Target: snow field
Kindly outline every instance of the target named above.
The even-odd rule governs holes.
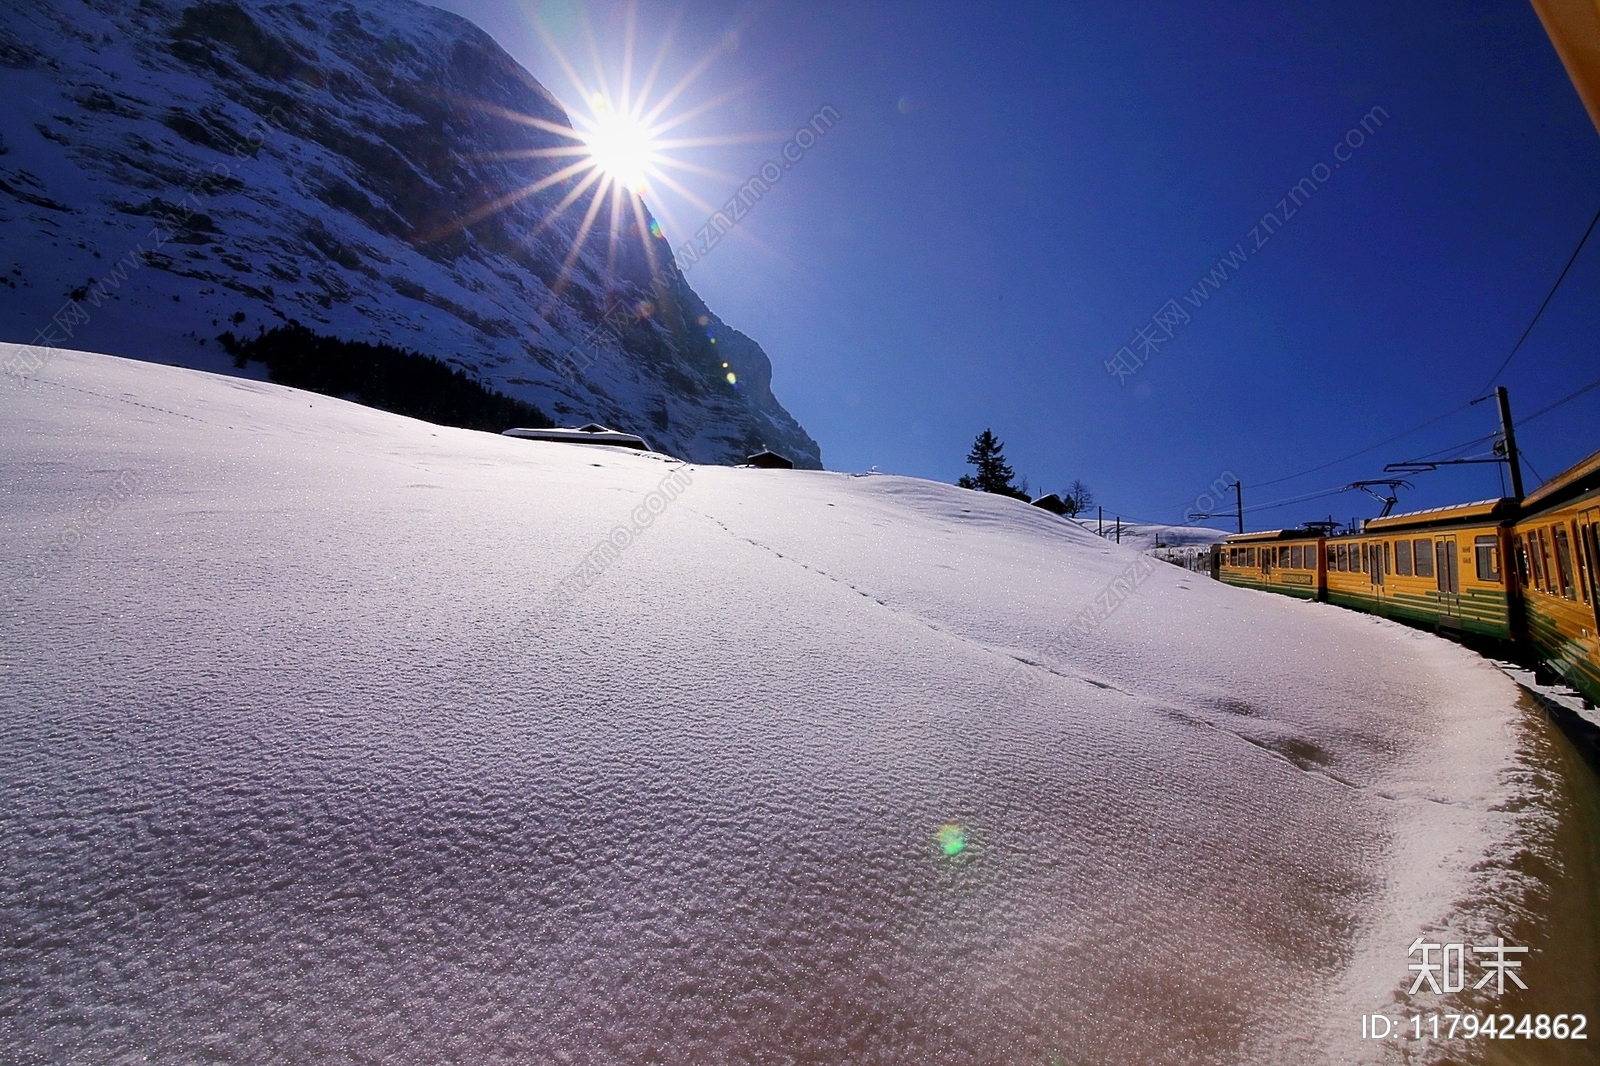
[[[0,718],[0,921],[6,928],[0,1043],[9,1059],[236,1056],[245,1061],[863,1062],[1353,1062],[1381,1054],[1359,1041],[1359,1013],[1393,1004],[1411,939],[1426,929],[1493,924],[1492,912],[1461,912],[1514,876],[1484,860],[1516,842],[1516,688],[1466,650],[1381,620],[1237,589],[1160,564],[1094,628],[1072,631],[1081,611],[1138,556],[1019,502],[908,478],[691,466],[656,456],[524,441],[430,425],[269,384],[67,351],[31,379],[0,384],[0,523],[18,566],[48,571],[9,588]],[[584,567],[649,494],[680,469],[686,486],[601,567]],[[123,471],[137,487],[65,552],[50,549]],[[947,825],[962,827],[966,848],[946,855]]]

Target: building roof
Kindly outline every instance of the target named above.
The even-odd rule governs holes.
[[[745,464],[752,467],[770,469],[793,469],[794,464],[791,460],[784,456],[767,449],[748,456]]]
[[[616,431],[595,422],[578,428],[513,428],[505,430],[502,435],[524,439],[552,442],[612,446],[644,451],[653,451],[648,442],[638,435]]]

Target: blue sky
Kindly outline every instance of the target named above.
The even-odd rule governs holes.
[[[678,15],[660,85],[715,55],[673,110],[730,97],[682,128],[701,135],[760,133],[753,142],[676,153],[724,176],[688,175],[687,187],[719,204],[824,104],[841,119],[689,274],[693,285],[727,322],[759,340],[774,362],[774,391],[817,439],[830,469],[878,469],[954,481],[975,433],[991,426],[1036,492],[1083,478],[1111,514],[1171,522],[1224,471],[1244,480],[1247,508],[1380,475],[1383,464],[1458,445],[1495,429],[1492,403],[1468,408],[1370,454],[1284,481],[1452,410],[1479,394],[1522,333],[1600,205],[1600,139],[1526,2],[1435,4],[872,3],[642,5],[638,10],[639,67],[646,66]],[[1529,414],[1600,376],[1600,234],[1595,235],[1503,378],[1517,414]],[[533,27],[540,23],[587,78],[586,18],[603,63],[621,70],[626,6],[615,3],[448,1],[491,33],[564,102],[578,95]],[[1546,478],[1600,447],[1600,388],[1518,429],[1533,470]],[[1402,510],[1498,494],[1494,467],[1467,467],[1416,476]],[[1375,514],[1377,504],[1353,492],[1247,514],[1250,528]],[[1104,366],[1171,299],[1185,312],[1145,366],[1121,384]],[[677,244],[704,214],[665,190],[651,207],[678,221]],[[1226,279],[1194,307],[1192,289],[1239,245]]]

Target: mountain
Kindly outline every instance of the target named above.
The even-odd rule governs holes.
[[[582,246],[575,247],[589,193],[556,214],[576,177],[528,191],[572,160],[528,155],[572,141],[534,123],[567,127],[569,118],[550,93],[475,25],[455,15],[406,0],[317,3],[10,0],[0,11],[0,80],[7,103],[0,122],[0,337],[23,343],[82,348],[212,370],[234,370],[215,339],[226,330],[244,338],[293,320],[327,336],[397,346],[440,358],[488,387],[546,410],[558,423],[600,422],[644,435],[659,448],[697,462],[734,463],[763,445],[820,468],[820,449],[771,393],[771,362],[756,342],[722,322],[689,287],[649,214],[603,207]]]

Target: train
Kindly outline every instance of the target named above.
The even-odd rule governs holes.
[[[1324,526],[1232,534],[1214,549],[1213,574],[1224,583],[1323,602],[1395,619],[1475,643],[1501,648],[1508,657],[1536,661],[1580,693],[1592,705],[1600,705],[1600,455],[1599,451],[1522,498],[1507,497],[1376,518],[1342,534]]]

